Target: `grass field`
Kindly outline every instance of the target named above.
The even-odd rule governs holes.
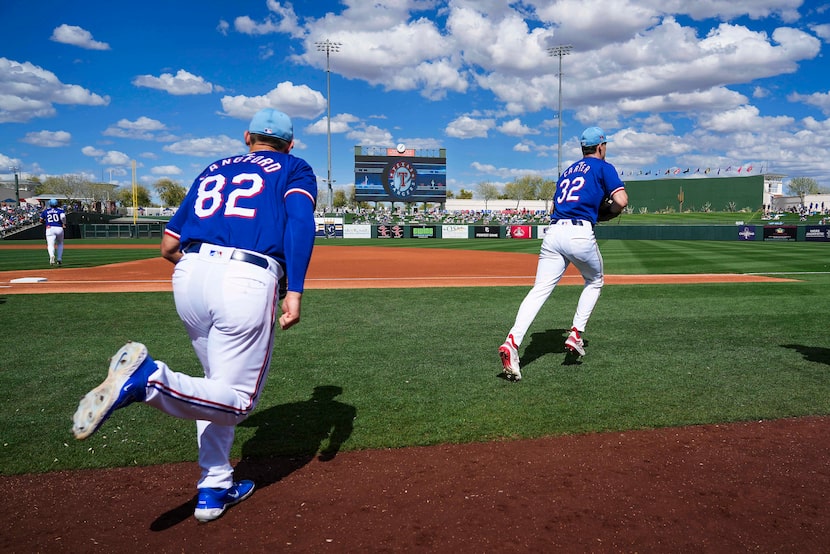
[[[496,350],[510,326],[527,287],[389,290],[311,290],[306,292],[301,325],[278,334],[271,373],[258,410],[238,430],[233,456],[261,456],[305,452],[327,446],[318,439],[321,430],[339,429],[346,434],[342,450],[512,439],[562,434],[830,414],[830,347],[826,328],[830,305],[827,245],[816,243],[754,243],[687,241],[605,241],[602,245],[607,273],[745,273],[778,274],[798,279],[789,283],[607,286],[585,335],[588,353],[581,363],[568,365],[561,346],[579,294],[579,287],[559,287],[539,315],[520,351],[525,380],[514,384],[501,379]],[[0,295],[4,344],[0,365],[0,473],[9,474],[66,469],[156,464],[197,458],[193,422],[176,420],[143,405],[118,411],[95,436],[81,443],[71,438],[71,417],[79,398],[103,378],[108,357],[127,339],[147,343],[152,356],[181,371],[199,375],[199,367],[168,293]],[[369,242],[372,246],[470,248],[537,253],[539,241],[444,241]],[[72,250],[66,265],[80,267],[157,255],[157,251],[109,249]],[[42,264],[43,251],[0,250],[0,270],[27,269],[30,263]],[[310,402],[314,389],[321,386],[339,387],[343,393],[327,402]]]

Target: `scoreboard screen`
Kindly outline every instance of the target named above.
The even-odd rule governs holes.
[[[444,203],[446,199],[446,149],[421,150],[409,149],[401,144],[395,148],[355,146],[355,200],[359,202],[421,202]]]

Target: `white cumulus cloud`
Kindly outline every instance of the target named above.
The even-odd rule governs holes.
[[[214,91],[214,85],[206,81],[201,77],[190,73],[184,69],[180,69],[175,75],[168,73],[164,73],[157,77],[150,75],[140,75],[134,78],[132,82],[135,86],[148,88],[165,91],[173,95],[185,95],[208,94]]]
[[[54,29],[53,33],[50,39],[55,42],[77,46],[81,48],[93,50],[110,50],[110,46],[107,43],[94,40],[90,32],[80,27],[66,24],[63,24]]]

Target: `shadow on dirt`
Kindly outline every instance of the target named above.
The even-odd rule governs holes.
[[[340,386],[325,385],[315,387],[309,400],[278,405],[261,411],[256,411],[238,427],[256,427],[256,432],[242,447],[242,457],[235,467],[234,478],[254,480],[258,489],[263,488],[277,482],[306,465],[316,457],[321,461],[328,461],[334,458],[342,445],[351,435],[356,414],[356,407],[334,400],[344,391]],[[164,531],[192,517],[196,505],[196,495],[187,502],[159,516],[150,526],[151,531]]]

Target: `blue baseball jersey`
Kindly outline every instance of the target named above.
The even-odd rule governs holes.
[[[308,163],[290,154],[267,151],[258,151],[219,160],[209,165],[193,183],[180,207],[166,226],[165,233],[177,238],[183,247],[192,242],[201,242],[253,251],[275,258],[286,271],[289,291],[302,292],[316,232],[314,209],[317,193],[316,177]]]
[[[586,157],[573,164],[564,171],[557,182],[557,188],[553,198],[554,211],[551,219],[576,219],[589,221],[593,224],[597,224],[598,210],[603,198],[611,195],[625,186],[613,165],[601,159],[592,157]]]
[[[41,219],[46,226],[53,226],[62,227],[65,221],[65,211],[61,208],[57,208],[51,207],[44,210],[41,214]]]

